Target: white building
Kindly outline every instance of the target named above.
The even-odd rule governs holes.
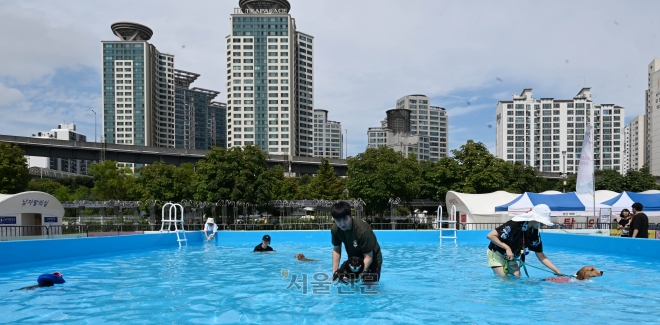
[[[231,31],[227,39],[227,146],[257,145],[267,153],[314,157],[313,113],[314,109],[313,88],[313,54],[314,40],[311,35],[297,31],[295,21],[289,13],[290,5],[287,0],[265,0],[261,1],[241,1],[231,16]]]
[[[646,94],[645,134],[646,134],[645,162],[649,167],[650,173],[654,175],[660,175],[660,58],[654,58],[648,66],[648,87]]]
[[[418,160],[423,160],[437,162],[440,158],[447,157],[448,147],[448,119],[445,108],[430,106],[430,98],[424,95],[408,95],[397,100],[396,109],[388,110],[386,120],[381,121],[381,127],[370,127],[367,132],[368,140],[367,148],[375,148],[386,146],[404,154],[413,153],[417,156]]]
[[[630,169],[630,163],[631,159],[630,150],[631,145],[630,141],[631,137],[630,127],[625,125],[624,130],[624,157],[622,163],[622,170],[624,174]]]
[[[87,175],[89,166],[93,162],[86,160],[79,160],[31,156],[26,156],[29,167],[37,167],[68,172],[73,173]],[[51,129],[50,131],[38,132],[31,136],[35,138],[86,142],[86,136],[76,131],[76,125],[72,123],[63,123],[58,125],[58,129]]]
[[[328,120],[328,111],[326,110],[314,109],[314,128],[313,132],[314,138],[314,157],[319,157],[341,159],[343,156],[343,136],[341,123]]]
[[[519,162],[544,172],[577,173],[580,153],[587,123],[591,123],[593,127],[593,151],[595,169],[612,169],[623,173],[624,145],[623,130],[624,108],[611,104],[593,105],[590,88],[584,88],[571,100],[556,100],[552,98],[534,99],[531,88],[527,88],[519,95],[513,95],[512,101],[499,101],[496,110],[496,156],[510,162]]]
[[[628,145],[630,154],[629,159],[629,169],[640,170],[647,161],[645,156],[647,143],[646,138],[646,129],[645,131],[646,122],[645,115],[639,115],[632,120],[627,127],[630,133],[629,145]]]

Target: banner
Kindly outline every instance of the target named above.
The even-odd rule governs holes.
[[[594,193],[594,164],[591,152],[591,125],[587,124],[583,142],[580,156],[576,187],[576,194],[587,194],[593,197]]]

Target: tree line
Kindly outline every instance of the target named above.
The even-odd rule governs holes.
[[[214,148],[201,160],[195,164],[184,164],[176,166],[158,162],[140,168],[135,171],[111,161],[91,164],[88,172],[91,178],[81,177],[66,179],[30,178],[23,151],[17,146],[0,143],[0,193],[11,194],[28,190],[45,192],[54,195],[59,201],[91,200],[108,200],[178,202],[185,200],[216,202],[220,200],[242,201],[265,207],[273,200],[323,199],[332,200],[359,198],[364,201],[367,214],[382,214],[389,209],[389,198],[400,198],[403,206],[415,199],[442,201],[449,190],[466,193],[488,193],[500,190],[516,193],[556,190],[575,191],[576,175],[568,176],[565,187],[562,180],[546,180],[534,168],[518,163],[509,163],[492,155],[484,144],[470,140],[458,149],[452,151],[452,156],[443,158],[436,162],[418,161],[414,154],[404,155],[386,147],[373,148],[348,159],[348,173],[346,178],[338,177],[327,159],[323,159],[315,176],[286,177],[282,166],[267,167],[268,155],[255,146],[225,148]],[[658,188],[654,177],[645,166],[639,170],[628,170],[625,176],[613,170],[596,171],[596,189],[639,192]]]

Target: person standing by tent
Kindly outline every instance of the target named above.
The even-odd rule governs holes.
[[[539,204],[527,213],[515,216],[509,221],[490,232],[487,237],[491,242],[488,247],[487,253],[488,265],[496,275],[503,276],[509,274],[520,276],[519,264],[515,261],[519,259],[524,262],[526,248],[534,252],[541,263],[557,274],[563,274],[544,254],[539,229],[541,223],[551,227],[553,224],[550,219],[551,210],[546,204]]]
[[[638,202],[634,202],[632,206],[633,212],[633,217],[630,223],[630,233],[632,238],[648,238],[648,216],[642,212],[643,208],[642,204]]]
[[[617,226],[617,229],[621,230],[621,237],[630,237],[629,226],[629,224],[631,220],[631,215],[629,210],[627,209],[623,209],[620,214],[620,219]]]

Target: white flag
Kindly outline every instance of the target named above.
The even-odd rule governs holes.
[[[594,164],[591,152],[591,125],[587,124],[581,151],[580,160],[578,171],[576,189],[576,194],[583,194],[594,195]]]

